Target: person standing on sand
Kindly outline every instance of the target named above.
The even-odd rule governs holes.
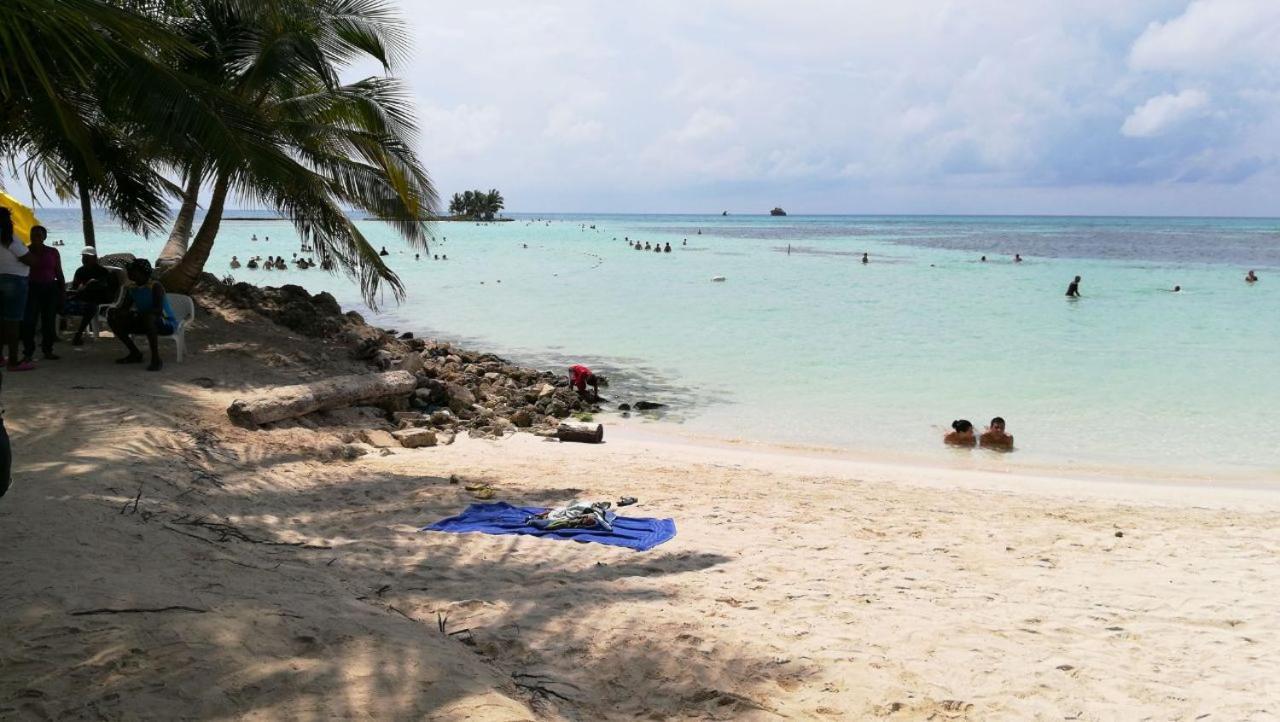
[[[141,363],[143,355],[131,338],[131,334],[142,334],[147,337],[150,354],[150,363],[147,367],[147,371],[159,371],[162,367],[158,345],[158,337],[162,335],[172,335],[177,325],[177,321],[162,284],[152,278],[152,266],[146,259],[139,258],[130,262],[127,268],[127,275],[133,286],[128,289],[119,307],[112,309],[108,317],[109,326],[113,334],[125,345],[129,352],[127,356],[117,360],[118,364]]]
[[[28,250],[33,260],[28,281],[28,301],[22,325],[23,361],[30,364],[35,352],[37,329],[40,333],[43,360],[59,360],[53,349],[57,337],[56,318],[63,300],[65,282],[59,253],[56,249],[45,244],[48,233],[45,227],[37,225],[31,228],[31,243]]]
[[[19,328],[24,317],[28,294],[28,276],[33,260],[26,247],[15,235],[10,211],[6,208],[0,208],[0,337],[7,353],[7,368],[11,371],[32,371],[36,367],[28,362],[19,362],[18,351],[20,333]]]
[[[569,367],[569,376],[570,386],[576,389],[580,395],[585,393],[589,384],[592,388],[592,398],[598,402],[599,398],[598,388],[602,379],[593,373],[592,370],[584,365],[579,364]]]
[[[1077,275],[1071,283],[1070,283],[1066,292],[1066,296],[1072,298],[1077,298],[1081,297],[1079,290],[1079,285],[1082,279]]]
[[[980,447],[1001,451],[1013,451],[1014,437],[1005,433],[1005,420],[1001,417],[996,417],[991,420],[989,427],[979,438]]]

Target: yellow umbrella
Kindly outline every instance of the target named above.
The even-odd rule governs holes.
[[[0,206],[10,210],[13,223],[15,236],[26,245],[30,245],[30,232],[33,226],[41,225],[35,215],[33,210],[23,204],[18,199],[0,190]]]

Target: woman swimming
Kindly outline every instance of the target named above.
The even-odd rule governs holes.
[[[947,433],[944,437],[944,443],[954,446],[972,447],[976,445],[977,441],[974,432],[974,427],[970,421],[961,419],[953,421],[951,425],[952,431]]]

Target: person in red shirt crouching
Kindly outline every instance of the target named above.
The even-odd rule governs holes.
[[[599,394],[598,390],[601,383],[608,385],[606,380],[592,372],[590,368],[583,365],[577,364],[569,368],[569,377],[570,385],[578,391],[580,395],[585,395],[589,384],[593,390],[590,398],[594,401],[599,401]]]

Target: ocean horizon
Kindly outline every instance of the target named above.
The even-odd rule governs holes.
[[[507,223],[440,222],[434,226],[436,240],[420,260],[379,220],[358,222],[404,282],[407,297],[399,304],[385,294],[376,310],[366,306],[350,280],[318,271],[230,270],[230,258],[300,253],[292,226],[267,220],[225,221],[206,271],[261,285],[295,284],[332,294],[344,305],[389,328],[452,340],[549,369],[582,362],[612,378],[608,405],[644,398],[668,405],[663,412],[629,422],[676,424],[689,433],[729,439],[904,455],[947,463],[966,453],[944,448],[939,438],[953,419],[966,418],[981,428],[993,415],[1006,417],[1019,449],[992,462],[1067,470],[1142,469],[1156,474],[1235,479],[1272,478],[1280,469],[1280,388],[1272,381],[1280,370],[1280,220],[1269,218],[1090,216],[566,214],[511,214]],[[100,253],[124,251],[155,257],[164,238],[145,239],[102,223],[98,230]],[[80,244],[78,212],[43,211],[54,238]],[[626,239],[672,246],[670,254],[632,250]],[[1080,300],[1064,298],[1065,286],[1076,274],[1083,277]],[[1242,282],[1251,268],[1263,279],[1255,285]],[[229,211],[239,219],[262,212]]]

